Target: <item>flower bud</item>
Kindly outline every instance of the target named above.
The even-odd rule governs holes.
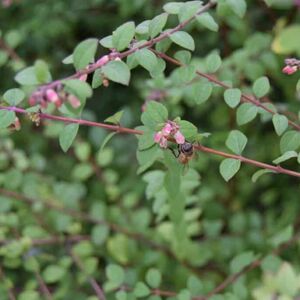
[[[68,97],[68,101],[73,108],[77,108],[80,107],[81,103],[79,99],[75,96],[73,95],[69,95]]]
[[[298,67],[296,66],[292,66],[289,65],[285,66],[282,70],[283,73],[290,75],[294,73],[298,70]]]
[[[109,60],[109,56],[107,55],[106,55],[102,57],[96,62],[96,65],[100,67],[101,66],[105,65]]]
[[[174,139],[175,138],[177,144],[184,144],[185,142],[185,138],[182,133],[178,130],[174,135]]]

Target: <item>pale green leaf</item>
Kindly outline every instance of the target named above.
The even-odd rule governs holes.
[[[238,107],[237,112],[237,121],[238,125],[243,125],[253,120],[256,116],[258,112],[258,108],[254,105],[249,103],[244,103]]]
[[[237,130],[232,130],[234,131],[231,131],[226,141],[226,146],[236,154],[240,155],[243,151],[247,143],[247,137],[241,132]]]
[[[284,132],[288,127],[288,118],[286,116],[278,114],[274,114],[272,118],[272,121],[276,132],[279,136],[283,134]]]
[[[135,26],[134,22],[128,22],[126,23],[125,23],[116,29],[113,33],[112,37],[112,41],[113,47],[117,49],[119,51],[121,51],[127,48],[134,37],[135,33]]]
[[[128,85],[130,80],[130,72],[129,68],[125,62],[121,61],[111,61],[102,67],[103,74],[110,80],[124,85]]]
[[[70,147],[72,144],[78,132],[79,126],[79,124],[68,124],[70,125],[66,125],[62,131],[60,133],[59,138],[59,142],[61,147],[64,152],[67,152]]]
[[[94,58],[97,50],[98,43],[98,39],[92,38],[83,41],[77,45],[73,53],[73,62],[76,69],[77,70],[83,69],[84,68],[90,63],[94,62]]]
[[[223,160],[220,165],[220,173],[225,180],[225,181],[229,181],[239,170],[241,165],[241,162],[240,161],[235,159],[228,158],[224,160]]]
[[[224,93],[224,99],[228,106],[232,108],[234,108],[240,103],[242,94],[240,90],[236,88],[230,88],[232,89],[227,89]]]
[[[170,35],[170,38],[173,42],[182,47],[188,49],[194,52],[195,46],[194,40],[191,35],[186,32],[182,31],[178,31]]]

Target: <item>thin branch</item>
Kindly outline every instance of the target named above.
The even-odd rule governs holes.
[[[11,288],[7,288],[7,291],[9,300],[16,300],[16,298],[12,289]],[[0,264],[0,280],[1,278],[3,282],[5,278],[5,274]]]
[[[210,292],[205,296],[194,297],[193,300],[206,300],[215,295],[221,292],[225,289],[230,285],[238,280],[241,276],[250,271],[260,266],[262,262],[262,259],[257,259],[254,261],[239,272],[236,273],[231,275],[225,279],[222,283]],[[294,236],[288,241],[272,251],[273,254],[276,255],[280,254],[280,253],[294,244],[300,239],[300,235],[299,233]]]
[[[97,281],[91,276],[86,274],[85,269],[79,257],[72,251],[70,251],[70,254],[73,259],[73,260],[77,266],[80,270],[82,272],[87,276],[88,280],[89,281],[97,296],[99,300],[106,300],[105,294],[104,294],[103,290]]]
[[[245,102],[251,103],[256,106],[268,112],[273,115],[277,113],[276,112],[266,106],[260,102],[260,101],[253,97],[245,94],[242,94],[242,101]],[[196,72],[197,75],[207,79],[211,82],[215,83],[217,85],[222,87],[226,89],[232,88],[231,86],[217,79],[215,76],[209,75],[198,70]],[[152,51],[158,56],[163,59],[172,63],[179,66],[184,66],[186,65],[177,60],[165,54],[166,53],[159,52],[153,49],[149,49]],[[299,131],[300,131],[300,125],[295,122],[291,120],[288,120],[289,125],[295,129]]]
[[[244,156],[235,155],[220,151],[209,148],[201,145],[195,145],[195,149],[200,151],[209,153],[228,158],[236,159],[248,164],[254,165],[260,168],[267,169],[279,173],[285,174],[296,177],[300,177],[300,173],[295,171],[290,170],[283,168],[280,165],[276,166],[264,163],[244,157]],[[104,124],[106,123],[100,123],[79,119],[57,116],[42,113],[38,115],[42,119],[47,119],[55,121],[58,121],[66,123],[74,123],[87,126],[98,127],[104,128],[109,130],[114,131],[121,133],[126,133],[131,134],[142,135],[143,131],[128,128],[119,126]],[[18,113],[27,114],[26,110],[20,108],[0,106],[0,110],[7,110],[14,111]]]
[[[31,240],[31,244],[34,246],[41,246],[52,245],[68,243],[72,244],[74,243],[78,243],[82,241],[91,240],[90,236],[84,235],[76,235],[74,236],[53,236],[46,238],[35,239]],[[6,245],[16,240],[14,239],[6,239],[4,240],[0,240],[0,246]]]
[[[62,81],[81,77],[83,75],[89,74],[100,68],[109,61],[113,61],[117,58],[123,59],[132,54],[138,50],[145,48],[151,47],[157,43],[167,38],[174,33],[181,30],[194,20],[196,16],[200,15],[204,13],[216,5],[216,0],[211,0],[205,5],[193,16],[185,21],[180,23],[175,27],[162,33],[157,37],[146,42],[142,44],[137,47],[134,47],[130,49],[120,53],[112,51],[108,54],[101,57],[94,63],[89,65],[86,69],[78,70],[76,73],[65,78],[59,79],[44,85],[40,85],[39,89],[44,89],[55,88],[60,85],[61,85]],[[102,60],[106,56],[109,60]],[[105,61],[105,63],[102,62]]]
[[[7,44],[2,37],[1,39],[0,37],[0,48],[4,50],[12,60],[18,61],[22,61],[22,60],[14,50],[13,48],[12,48],[8,45]]]
[[[234,159],[239,160],[242,162],[256,166],[263,169],[267,169],[275,172],[285,174],[296,177],[300,177],[300,173],[288,169],[282,168],[280,165],[276,166],[264,163],[254,160],[238,155],[231,154],[220,151],[207,147],[200,145],[194,145],[195,149],[200,151],[203,152],[209,153],[227,158],[231,158]]]
[[[48,287],[47,286],[39,272],[35,272],[35,276],[39,284],[41,291],[45,297],[45,299],[49,300],[53,300],[53,298]]]
[[[172,258],[178,262],[184,267],[188,269],[192,272],[199,276],[201,273],[201,276],[206,269],[206,265],[201,268],[196,268],[190,265],[188,262],[180,260],[170,249],[147,238],[147,237],[140,233],[133,232],[119,225],[107,221],[94,218],[88,214],[87,214],[63,207],[59,205],[52,203],[48,201],[38,201],[34,199],[18,193],[1,188],[0,189],[0,194],[28,204],[32,205],[37,202],[42,203],[48,208],[64,213],[80,220],[100,225],[105,225],[113,231],[121,233],[129,237],[154,249],[163,253],[168,257]],[[57,243],[60,239],[58,238],[53,240],[36,240],[36,243],[41,245],[49,243]],[[77,238],[80,239],[80,237]]]

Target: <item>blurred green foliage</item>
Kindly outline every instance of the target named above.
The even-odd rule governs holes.
[[[136,158],[137,140],[134,136],[117,134],[101,149],[108,132],[98,128],[81,127],[74,143],[66,155],[59,147],[58,137],[65,125],[61,123],[42,121],[42,126],[36,126],[25,116],[21,118],[22,131],[0,130],[0,300],[10,299],[9,292],[19,300],[45,299],[39,277],[45,282],[54,299],[97,299],[89,281],[92,275],[106,291],[108,299],[190,299],[191,295],[205,295],[232,273],[238,272],[257,258],[263,259],[261,267],[242,276],[218,296],[210,299],[269,299],[276,295],[288,300],[300,295],[299,241],[281,255],[270,255],[273,249],[290,238],[299,228],[299,181],[290,176],[267,174],[253,183],[250,178],[256,170],[251,166],[243,165],[238,174],[227,184],[219,174],[220,158],[201,153],[190,163],[190,168],[181,180],[182,194],[176,194],[172,206],[166,201],[172,192],[171,184],[179,180],[171,171],[182,172],[167,153],[164,157],[169,171],[157,161],[147,173],[137,175],[138,163]],[[279,111],[289,110],[298,118],[300,95],[295,89],[299,74],[288,77],[280,73],[285,55],[299,55],[299,10],[292,1],[265,1],[247,1],[247,13],[240,19],[243,7],[238,7],[235,15],[228,3],[233,1],[219,0],[218,8],[211,13],[220,27],[217,33],[215,23],[210,24],[212,32],[198,22],[188,26],[187,30],[194,39],[196,48],[192,55],[192,65],[203,72],[216,73],[218,77],[249,95],[254,82],[260,77],[268,76],[271,86],[270,93],[262,101],[272,101]],[[26,66],[32,66],[39,58],[48,64],[54,79],[66,77],[74,72],[74,67],[61,63],[81,41],[90,38],[102,39],[125,22],[132,20],[137,24],[161,14],[163,5],[171,1],[153,0],[63,0],[50,1],[16,0],[9,6],[0,10],[0,75],[0,95],[16,87],[15,74]],[[226,151],[226,141],[230,131],[238,129],[248,137],[248,143],[242,155],[261,161],[270,162],[282,155],[280,140],[274,130],[270,116],[259,110],[251,123],[236,122],[236,112],[225,104],[234,107],[239,103],[223,100],[224,90],[199,79],[191,89],[189,82],[191,69],[187,72],[167,63],[164,77],[151,77],[146,70],[140,68],[132,70],[130,86],[126,87],[111,82],[109,87],[95,89],[92,98],[88,99],[81,118],[100,122],[123,109],[122,125],[132,128],[141,124],[140,118],[143,104],[149,100],[160,100],[168,109],[170,118],[181,117],[197,126],[200,133],[209,132],[210,136],[200,141],[211,147]],[[190,53],[173,44],[167,54],[188,62]],[[150,289],[176,291],[177,296],[162,297],[151,295]],[[288,169],[299,170],[299,163],[295,159],[283,163]],[[182,212],[184,226],[174,226],[178,211]],[[265,96],[264,87],[252,88],[257,96]],[[167,21],[170,29],[178,23],[174,15]],[[96,58],[108,52],[105,48],[99,48]],[[13,50],[9,53],[4,44]],[[19,194],[10,194],[4,191],[11,191]]]

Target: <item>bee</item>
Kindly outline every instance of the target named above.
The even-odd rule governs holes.
[[[187,142],[178,145],[178,151],[176,154],[174,150],[175,149],[169,148],[172,152],[174,156],[178,159],[179,163],[180,163],[186,167],[187,166],[188,166],[189,161],[191,161],[194,157],[195,156],[194,147],[193,143]]]

